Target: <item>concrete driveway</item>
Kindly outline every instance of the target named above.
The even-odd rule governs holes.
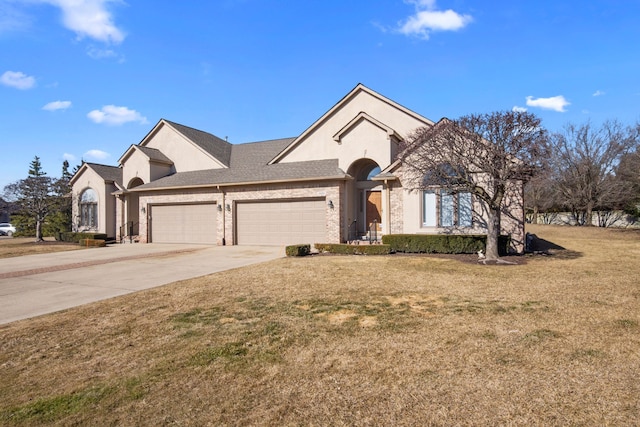
[[[216,246],[156,244],[124,244],[105,247],[0,259],[0,324],[45,314],[80,305],[174,282],[284,257],[284,247]]]

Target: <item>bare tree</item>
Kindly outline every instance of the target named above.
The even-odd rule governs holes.
[[[635,142],[635,146],[627,153],[621,157],[617,170],[617,176],[629,183],[632,189],[632,196],[625,210],[630,214],[636,216],[640,216],[640,138],[637,138]],[[640,123],[636,125],[636,135],[640,134]]]
[[[457,120],[443,119],[434,126],[417,128],[403,146],[400,158],[405,172],[406,186],[417,189],[425,189],[435,185],[453,192],[469,191],[480,201],[486,218],[487,239],[486,256],[489,261],[499,259],[498,240],[501,228],[501,213],[508,214],[515,208],[522,212],[522,193],[517,190],[518,186],[530,179],[542,166],[548,155],[547,132],[541,126],[539,117],[527,112],[503,111],[486,114],[464,116]]]
[[[550,223],[557,214],[558,203],[556,198],[555,183],[547,168],[543,169],[529,181],[525,184],[525,206],[527,213],[527,218],[532,223],[537,224],[541,221],[546,224]]]
[[[567,124],[562,133],[556,133],[552,137],[554,171],[560,199],[565,206],[570,209],[578,225],[593,226],[593,211],[598,210],[622,209],[633,196],[633,187],[630,182],[616,173],[621,160],[638,141],[638,133],[635,129],[622,126],[618,121],[608,121],[598,128],[594,127],[589,123],[579,125]]]

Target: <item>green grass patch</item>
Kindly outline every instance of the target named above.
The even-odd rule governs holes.
[[[637,320],[631,319],[619,319],[615,321],[615,326],[619,328],[627,330],[632,329],[637,329],[639,324]]]
[[[248,349],[244,342],[231,342],[220,346],[208,348],[197,353],[191,359],[192,364],[198,366],[206,366],[213,363],[218,360],[222,359],[228,361],[233,361],[242,358],[248,354]]]
[[[606,353],[600,350],[594,349],[581,349],[573,352],[570,357],[571,360],[582,360],[601,359],[605,357]]]
[[[75,413],[85,411],[97,404],[105,398],[113,393],[114,389],[110,387],[92,387],[87,389],[67,394],[50,397],[45,397],[19,407],[11,408],[0,412],[0,420],[5,422],[29,424],[54,422]]]
[[[533,331],[526,334],[523,338],[526,341],[535,343],[545,341],[545,340],[558,338],[561,336],[558,332],[548,329],[538,329]]]

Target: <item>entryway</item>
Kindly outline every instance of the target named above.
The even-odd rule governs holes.
[[[351,165],[348,173],[355,178],[347,187],[347,197],[349,201],[346,214],[348,223],[346,237],[346,241],[380,240],[383,228],[382,216],[383,208],[383,201],[382,184],[372,178],[380,173],[380,168],[376,162],[370,159],[363,158],[358,160]]]

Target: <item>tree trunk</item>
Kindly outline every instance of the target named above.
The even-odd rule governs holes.
[[[36,221],[36,242],[40,242],[44,240],[42,236],[42,222],[40,218],[37,218]]]
[[[495,260],[499,259],[498,240],[500,232],[500,209],[488,209],[487,233],[486,246],[486,260]]]
[[[585,215],[585,221],[584,225],[587,226],[593,226],[593,207],[591,203],[589,203],[586,208]]]

